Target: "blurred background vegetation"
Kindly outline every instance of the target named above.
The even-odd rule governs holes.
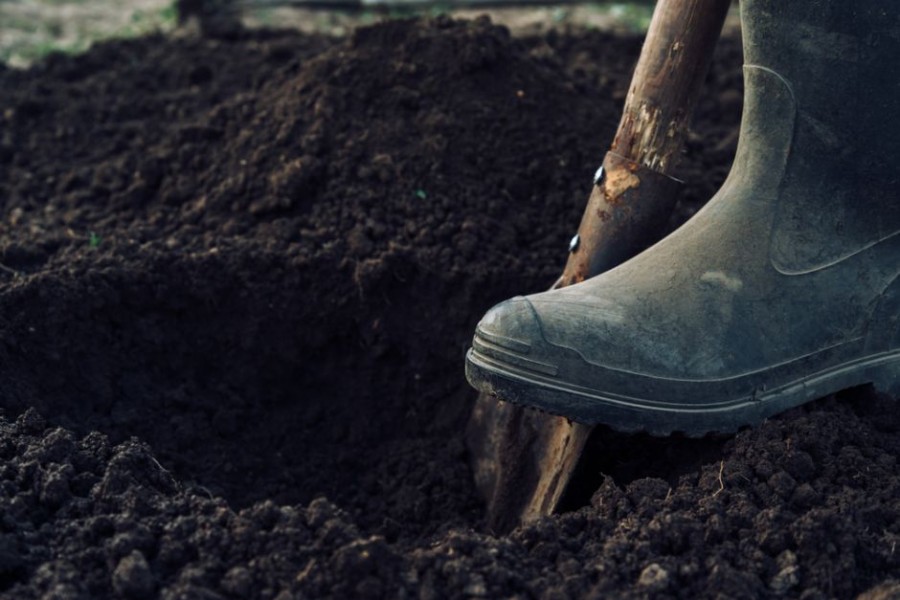
[[[84,51],[95,41],[111,38],[135,37],[152,32],[172,32],[186,29],[179,26],[179,9],[192,0],[137,0],[0,0],[0,61],[12,67],[25,67],[53,51],[75,53]],[[463,17],[472,17],[487,12],[495,22],[502,22],[514,30],[538,30],[571,24],[592,28],[634,32],[645,31],[653,11],[654,0],[624,2],[608,1],[580,4],[483,9],[479,8],[456,9],[450,2],[433,1],[422,7],[409,6],[382,8],[368,7],[352,11],[337,11],[277,6],[278,0],[263,0],[256,6],[254,0],[242,0],[241,18],[244,24],[253,27],[294,27],[302,31],[341,35],[357,25],[371,23],[386,17],[446,14]],[[222,4],[234,0],[213,0]]]
[[[70,53],[84,51],[94,41],[111,37],[133,37],[159,30],[167,31],[175,28],[177,13],[173,0],[0,0],[0,60],[15,68],[25,66],[52,51],[58,51]]]

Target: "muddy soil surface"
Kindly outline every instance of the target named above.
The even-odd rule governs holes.
[[[689,440],[600,433],[578,509],[498,537],[485,530],[461,435],[474,395],[462,377],[462,360],[475,322],[490,305],[512,295],[544,289],[558,275],[597,165],[614,129],[641,40],[568,30],[520,40],[486,21],[391,21],[338,40],[287,33],[230,31],[222,39],[154,38],[104,44],[79,57],[54,56],[25,72],[0,68],[0,482],[0,594],[9,598],[574,597],[851,597],[866,590],[889,597],[900,562],[900,421],[893,400],[864,388],[827,398],[727,439]],[[687,182],[673,226],[693,213],[721,184],[733,155],[741,104],[740,44],[725,38],[718,52],[679,175]]]

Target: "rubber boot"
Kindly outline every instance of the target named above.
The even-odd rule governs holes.
[[[745,61],[745,105],[737,154],[728,178],[714,198],[679,230],[628,262],[583,283],[555,291],[515,298],[492,308],[479,324],[467,360],[467,376],[474,387],[509,401],[529,405],[585,423],[605,423],[619,430],[668,434],[679,430],[689,435],[731,431],[835,391],[869,382],[896,395],[900,378],[900,114],[900,7],[895,0],[742,0]]]

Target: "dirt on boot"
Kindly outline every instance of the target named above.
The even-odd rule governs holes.
[[[597,594],[614,597],[847,597],[887,581],[898,566],[898,437],[893,400],[864,389],[815,403],[728,439],[663,441],[604,433],[594,441],[594,471],[584,477],[581,508],[498,537],[484,530],[461,436],[474,393],[464,382],[462,360],[476,320],[497,300],[546,288],[558,274],[597,165],[614,131],[641,40],[577,30],[518,40],[490,22],[437,20],[384,22],[341,40],[274,32],[240,32],[217,40],[154,38],[102,44],[80,57],[53,56],[26,72],[0,68],[0,398],[0,594],[15,598],[337,597],[553,597]],[[726,38],[719,50],[679,176],[688,182],[673,227],[709,198],[725,177],[734,151],[741,104],[740,43]]]

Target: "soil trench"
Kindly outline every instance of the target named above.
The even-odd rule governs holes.
[[[702,440],[659,439],[600,431],[570,511],[497,537],[484,527],[461,436],[474,395],[463,378],[463,357],[478,317],[503,298],[545,289],[560,272],[598,165],[615,129],[641,40],[576,28],[519,39],[485,19],[465,22],[439,19],[387,21],[338,40],[289,32],[229,30],[214,38],[158,37],[103,43],[82,56],[53,55],[25,72],[0,67],[0,516],[0,596],[12,598],[303,598],[848,597],[864,592],[895,594],[900,532],[899,424],[894,401],[866,387],[829,397],[731,437]],[[723,181],[735,151],[742,93],[740,41],[729,36],[721,41],[677,176],[687,182],[671,228],[692,215]]]

